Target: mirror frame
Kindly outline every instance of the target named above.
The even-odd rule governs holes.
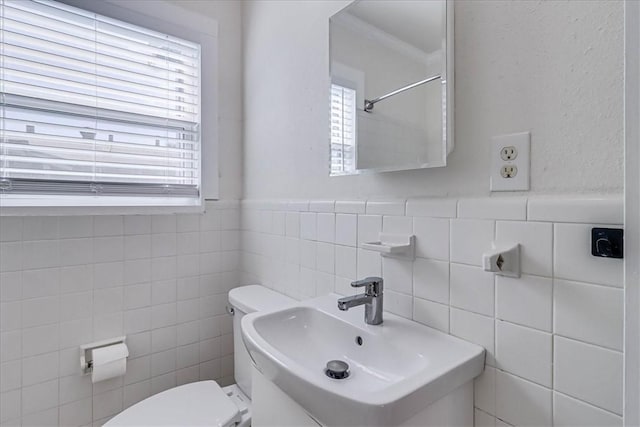
[[[418,166],[411,166],[404,168],[395,166],[384,168],[355,169],[352,173],[336,174],[331,174],[331,137],[329,133],[329,150],[328,155],[329,177],[335,177],[388,172],[426,169],[443,167],[447,166],[447,157],[454,150],[455,96],[455,81],[454,41],[455,37],[454,0],[441,0],[445,2],[443,12],[444,32],[442,40],[442,50],[446,56],[441,74],[441,84],[446,86],[443,102],[442,115],[443,135],[442,142],[444,150],[442,164],[436,166],[425,164]],[[329,17],[328,24],[328,51],[329,55],[328,62],[329,70],[328,89],[326,93],[330,93],[332,84],[331,65],[331,18],[352,6],[365,0],[354,0]],[[329,104],[329,128],[331,119],[330,106]]]

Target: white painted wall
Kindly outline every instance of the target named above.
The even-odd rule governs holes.
[[[638,170],[640,160],[640,3],[628,0],[625,4],[625,41],[626,45],[625,80],[625,246],[625,403],[624,419],[625,426],[636,426],[640,424],[640,174]]]
[[[250,1],[243,3],[244,51],[244,198],[361,198],[382,196],[405,197],[419,195],[488,195],[490,136],[524,130],[532,130],[532,193],[621,192],[623,181],[623,7],[620,1],[525,2],[482,1],[456,1],[456,86],[455,149],[446,168],[359,176],[328,178],[328,18],[350,2],[345,0],[305,2],[283,1]]]

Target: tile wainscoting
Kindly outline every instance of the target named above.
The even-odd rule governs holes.
[[[623,221],[622,197],[559,197],[389,200],[385,201],[277,201],[249,200],[242,201],[242,283],[260,283],[298,299],[334,292],[352,295],[351,280],[379,274],[385,278],[385,309],[481,345],[487,349],[487,369],[475,382],[475,421],[477,426],[519,426],[622,425],[623,341],[623,260],[591,257],[590,230],[593,225],[620,226]],[[481,267],[482,254],[495,243],[520,243],[522,247],[522,277],[516,280],[484,272]],[[416,261],[387,258],[361,248],[363,242],[378,240],[378,232],[416,234]]]
[[[99,425],[123,409],[152,394],[180,384],[203,379],[214,379],[224,384],[233,383],[233,360],[232,321],[225,311],[228,290],[238,285],[240,257],[239,202],[227,201],[207,204],[207,213],[200,215],[20,217],[0,217],[0,425],[57,425],[66,426]],[[79,344],[126,334],[130,353],[126,376],[92,385],[89,376],[79,374]]]
[[[331,292],[351,295],[350,281],[367,275],[384,275],[386,288],[385,309],[482,345],[487,349],[487,370],[475,383],[476,425],[621,425],[623,298],[622,261],[591,257],[588,232],[592,226],[622,224],[622,197],[419,199],[404,201],[254,201],[209,203],[205,215],[113,216],[0,218],[0,369],[0,425],[97,425],[146,396],[175,385],[201,379],[215,379],[225,384],[233,381],[231,320],[224,312],[228,290],[240,283],[261,283],[298,299]],[[79,344],[127,333],[131,352],[127,376],[95,385],[77,372]],[[480,270],[481,254],[494,242],[523,244],[521,279],[495,277]],[[379,231],[416,234],[416,261],[391,260],[361,248],[362,242],[377,240]]]

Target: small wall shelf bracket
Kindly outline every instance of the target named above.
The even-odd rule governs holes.
[[[415,260],[415,236],[406,234],[380,233],[379,236],[380,241],[372,242],[367,242],[362,244],[363,249],[379,252],[382,256],[389,257],[394,257]]]
[[[519,278],[521,274],[520,255],[520,244],[513,244],[515,245],[510,245],[498,247],[487,253],[483,254],[482,263],[484,271],[493,272],[500,275]]]

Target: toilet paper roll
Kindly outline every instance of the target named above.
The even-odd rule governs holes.
[[[126,359],[129,354],[127,346],[123,343],[113,345],[99,348],[92,350],[92,361],[93,359],[91,378],[93,383],[125,375],[126,371]]]

